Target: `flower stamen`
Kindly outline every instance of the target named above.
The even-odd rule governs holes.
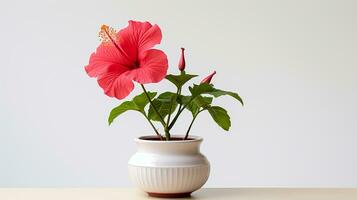
[[[108,44],[113,43],[114,45],[117,38],[117,35],[115,29],[106,25],[102,25],[101,28],[101,30],[98,35],[103,44]]]
[[[103,24],[101,27],[101,30],[98,35],[99,36],[101,41],[102,41],[102,44],[107,45],[113,44],[119,51],[120,52],[128,59],[129,59],[129,57],[125,51],[115,42],[118,41],[119,37],[116,30],[113,28]]]

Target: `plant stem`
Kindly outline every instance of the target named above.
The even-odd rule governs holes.
[[[168,127],[165,127],[164,132],[165,130],[165,138],[168,142],[169,141],[171,137],[169,131]]]
[[[177,120],[179,116],[186,107],[191,103],[193,99],[190,99],[188,103],[182,107],[180,103],[180,105],[179,109],[177,113],[171,123],[168,125],[168,129],[171,130],[171,129]]]
[[[171,103],[168,116],[167,121],[166,125],[167,123],[167,125],[170,124],[170,120],[171,116],[172,113],[171,113],[173,105],[173,101],[171,101]],[[178,88],[176,94],[176,98],[175,96],[174,101],[176,101],[179,94],[180,96],[181,92],[181,88]],[[181,104],[180,105],[181,107]],[[180,110],[180,107],[179,108]]]
[[[166,125],[162,117],[155,106],[154,105],[144,86],[143,84],[140,84],[146,96],[149,101],[149,102],[158,116],[159,116],[160,121],[165,128],[166,126]]]
[[[187,139],[189,135],[189,133],[195,120],[200,112],[201,112],[205,109],[203,109],[199,111],[194,115],[192,120],[187,131],[183,140],[187,140]]]
[[[161,141],[162,140],[164,139],[158,131],[151,121],[146,115],[144,112],[141,112],[148,121],[154,130],[156,134],[157,134]]]
[[[163,118],[160,114],[157,109],[154,105],[143,84],[140,84],[146,96],[149,101],[149,102],[153,108],[153,109],[159,117],[160,121],[164,128],[165,134],[165,136],[166,140],[170,140],[170,135],[169,130],[166,123],[165,122]]]

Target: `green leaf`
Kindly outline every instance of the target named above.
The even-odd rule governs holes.
[[[188,96],[180,95],[178,99],[178,102],[185,105],[185,104],[189,103],[188,105],[187,105],[186,109],[187,109],[191,112],[193,116],[198,112],[200,108],[205,108],[209,107],[212,102],[213,98],[212,97],[208,97],[198,96],[192,101],[190,103],[189,102],[191,98],[191,96]]]
[[[186,109],[188,109],[192,114],[192,116],[195,116],[199,110],[200,107],[198,106],[193,102],[189,103],[186,107]]]
[[[138,95],[135,97],[130,101],[126,101],[121,104],[113,109],[112,110],[110,113],[108,120],[109,126],[113,122],[115,118],[127,111],[132,110],[138,111],[142,113],[145,113],[145,107],[149,102],[149,101],[146,96],[145,93],[141,93],[143,94]],[[155,92],[148,92],[148,94],[151,99],[155,97],[157,93]]]
[[[157,98],[153,100],[153,103],[155,107],[161,116],[164,118],[169,114],[173,113],[176,109],[177,105],[177,101],[175,101],[176,97],[176,93],[169,92],[165,92],[165,93],[160,94]],[[160,117],[159,116],[155,111],[151,104],[150,106],[148,116],[149,119],[156,121],[160,121]],[[170,111],[171,108],[171,113]]]
[[[140,111],[140,108],[132,101],[126,101],[121,104],[113,109],[112,108],[112,112],[111,110],[108,120],[110,126],[114,119],[123,113],[129,110],[133,110]]]
[[[194,105],[195,104],[199,107],[206,108],[212,103],[213,99],[212,97],[206,97],[199,95],[201,96],[197,96],[193,101]]]
[[[133,102],[140,108],[140,110],[144,111],[144,109],[149,102],[149,100],[148,100],[146,95],[143,91],[143,93],[133,98]],[[149,95],[150,99],[152,99],[156,96],[157,92],[148,92],[148,97]]]
[[[205,109],[209,108],[211,103],[212,103],[213,98],[211,97],[204,97],[200,95],[201,96],[198,96],[192,101],[188,107],[188,108],[191,112],[194,117],[201,108]]]
[[[210,114],[216,123],[222,128],[227,131],[228,131],[231,125],[230,117],[229,116],[226,110],[221,107],[217,106],[212,106],[208,108],[208,110]]]
[[[177,97],[177,101],[180,105],[181,104],[185,105],[186,104],[190,101],[191,97],[191,96],[180,95]]]
[[[219,89],[215,89],[214,87],[214,90],[210,92],[206,93],[209,94],[215,97],[219,97],[223,95],[228,95],[236,99],[243,105],[244,105],[242,98],[236,93],[228,91],[221,90]]]
[[[195,77],[197,77],[197,75],[192,75],[183,73],[179,75],[174,75],[170,74],[166,76],[166,79],[170,81],[171,83],[175,84],[177,88],[180,88],[186,83],[190,80]]]
[[[204,83],[197,85],[195,83],[193,87],[189,87],[189,89],[192,95],[192,98],[195,98],[200,95],[203,94],[211,92],[215,91],[214,90],[213,86],[207,83]]]
[[[219,97],[224,95],[228,95],[236,99],[243,105],[244,105],[242,98],[236,93],[228,91],[226,91],[214,88],[212,85],[205,83],[198,85],[194,85],[194,86],[189,88],[193,98],[194,98],[199,95],[203,94],[207,94],[211,95],[215,97]]]

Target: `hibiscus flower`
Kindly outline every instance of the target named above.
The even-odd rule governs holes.
[[[162,38],[162,34],[160,29],[157,25],[153,25],[148,22],[129,21],[129,25],[125,28],[117,32],[113,28],[103,25],[99,34],[102,40],[102,42],[96,50],[97,51],[90,56],[89,64],[84,68],[90,77],[97,77],[98,83],[104,91],[106,95],[120,99],[122,99],[129,95],[134,88],[134,81],[141,84],[156,83],[160,81],[167,75],[168,63],[166,54],[162,51],[157,49],[152,49],[155,45],[160,43]]]

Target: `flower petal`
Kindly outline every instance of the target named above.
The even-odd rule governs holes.
[[[139,47],[139,52],[142,52],[149,49],[153,47],[157,44],[160,44],[162,37],[162,33],[158,25],[155,24],[155,25],[151,27],[140,37],[139,44],[138,49]]]
[[[144,51],[141,55],[139,60],[140,64],[141,65],[137,68],[126,72],[124,73],[133,80],[137,82],[142,84],[151,83],[156,83],[160,81],[166,76],[168,67],[168,62],[166,54],[163,51],[155,49],[149,49],[151,50]]]
[[[162,34],[160,28],[156,25],[153,26],[148,22],[129,21],[129,25],[123,29],[118,32],[118,42],[122,49],[124,49],[128,56],[134,61],[138,56],[142,52],[151,48],[155,45],[160,43],[162,38]]]
[[[123,74],[120,74],[116,72],[109,72],[98,78],[98,83],[103,89],[106,95],[110,97],[114,97],[118,99],[122,99],[129,95],[132,90],[134,89],[134,85],[132,81],[128,77]]]
[[[119,72],[124,72],[128,70],[128,66],[127,68],[128,62],[121,54],[116,48],[114,45],[106,45],[102,44],[97,48],[96,52],[91,54],[90,58],[89,63],[85,68],[85,69],[87,73],[90,77],[96,77],[100,76],[108,71],[108,68],[115,69]]]

